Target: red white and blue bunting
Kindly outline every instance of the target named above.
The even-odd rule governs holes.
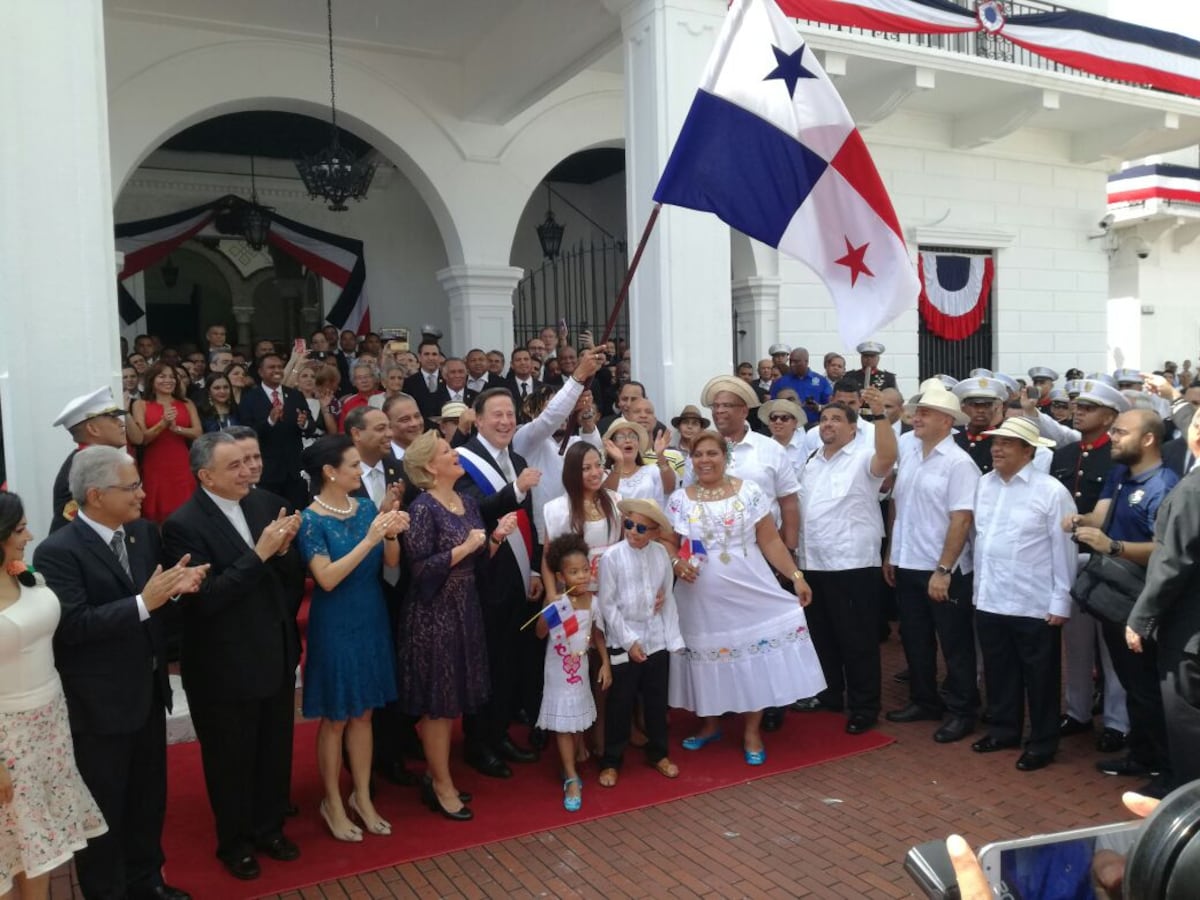
[[[1108,205],[1115,207],[1142,204],[1155,200],[1171,204],[1200,205],[1200,169],[1170,164],[1135,165],[1108,177]]]
[[[1029,51],[1082,72],[1200,98],[1200,42],[1177,34],[1081,12],[1053,11],[1006,17],[1003,3],[992,0],[979,0],[971,10],[944,0],[776,0],[788,16],[829,24],[881,32],[930,34],[986,31],[1000,36]]]
[[[994,273],[994,262],[991,256],[950,254],[923,251],[919,253],[918,270],[922,289],[919,300],[919,310],[923,321],[930,332],[943,339],[954,341],[962,340],[977,331],[986,315]]]
[[[370,311],[365,292],[365,267],[363,242],[317,229],[274,214],[267,236],[268,243],[297,260],[308,269],[341,288],[341,294],[325,315],[325,320],[341,329],[348,329],[364,335],[371,330]],[[246,202],[230,195],[205,205],[150,219],[119,224],[115,227],[116,247],[125,254],[123,267],[118,276],[120,315],[127,324],[132,324],[146,313],[120,282],[160,262],[187,240],[197,235],[225,210]]]

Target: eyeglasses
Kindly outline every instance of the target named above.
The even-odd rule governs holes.
[[[794,421],[795,417],[789,414],[771,414],[768,419],[772,422],[783,422]]]
[[[143,481],[139,480],[130,484],[122,485],[109,485],[104,489],[119,490],[129,493],[134,493],[142,489]]]
[[[621,431],[613,434],[612,440],[617,441],[638,441],[638,436],[635,432],[627,431]]]
[[[1054,408],[1069,408],[1070,405],[1069,402],[1059,401],[1053,401],[1050,405]]]
[[[648,525],[636,523],[630,519],[624,519],[623,523],[625,531],[634,531],[641,536],[649,531],[658,530],[659,525]]]

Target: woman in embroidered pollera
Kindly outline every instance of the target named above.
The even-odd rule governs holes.
[[[696,483],[672,494],[666,511],[679,538],[679,556],[672,565],[679,580],[675,590],[685,652],[671,656],[670,706],[692,710],[704,720],[699,733],[683,740],[683,748],[695,751],[721,737],[719,716],[727,712],[744,713],[743,751],[747,765],[762,765],[767,757],[759,729],[764,707],[785,707],[799,698],[813,696],[826,686],[802,608],[811,601],[811,591],[780,537],[771,514],[770,501],[753,482],[726,476],[726,441],[716,432],[704,431],[693,440],[691,459]],[[771,566],[793,585],[794,594],[781,587],[771,572]]]

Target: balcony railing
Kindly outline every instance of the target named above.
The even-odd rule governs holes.
[[[976,57],[1046,71],[1070,74],[1100,82],[1125,84],[1150,90],[1157,90],[1147,85],[1105,78],[1088,73],[1046,58],[1034,52],[1016,45],[1001,36],[989,34],[983,31],[955,34],[899,34],[852,27],[832,25],[811,20],[795,19],[803,27],[839,33],[861,35],[897,44],[926,47],[960,55]],[[1050,12],[1063,11],[1063,7],[1045,3],[1024,3],[1004,2],[1004,8],[1009,17]],[[975,0],[950,0],[974,14]]]

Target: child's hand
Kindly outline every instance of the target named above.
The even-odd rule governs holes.
[[[655,603],[653,609],[653,614],[659,614],[661,611],[665,602],[665,592],[660,589],[656,595]]]
[[[647,656],[640,644],[640,642],[634,642],[634,644],[630,647],[628,652],[631,660],[636,663],[643,663],[647,658]]]
[[[611,685],[612,679],[611,667],[607,661],[600,666],[597,681],[598,684],[602,690],[607,690]]]

